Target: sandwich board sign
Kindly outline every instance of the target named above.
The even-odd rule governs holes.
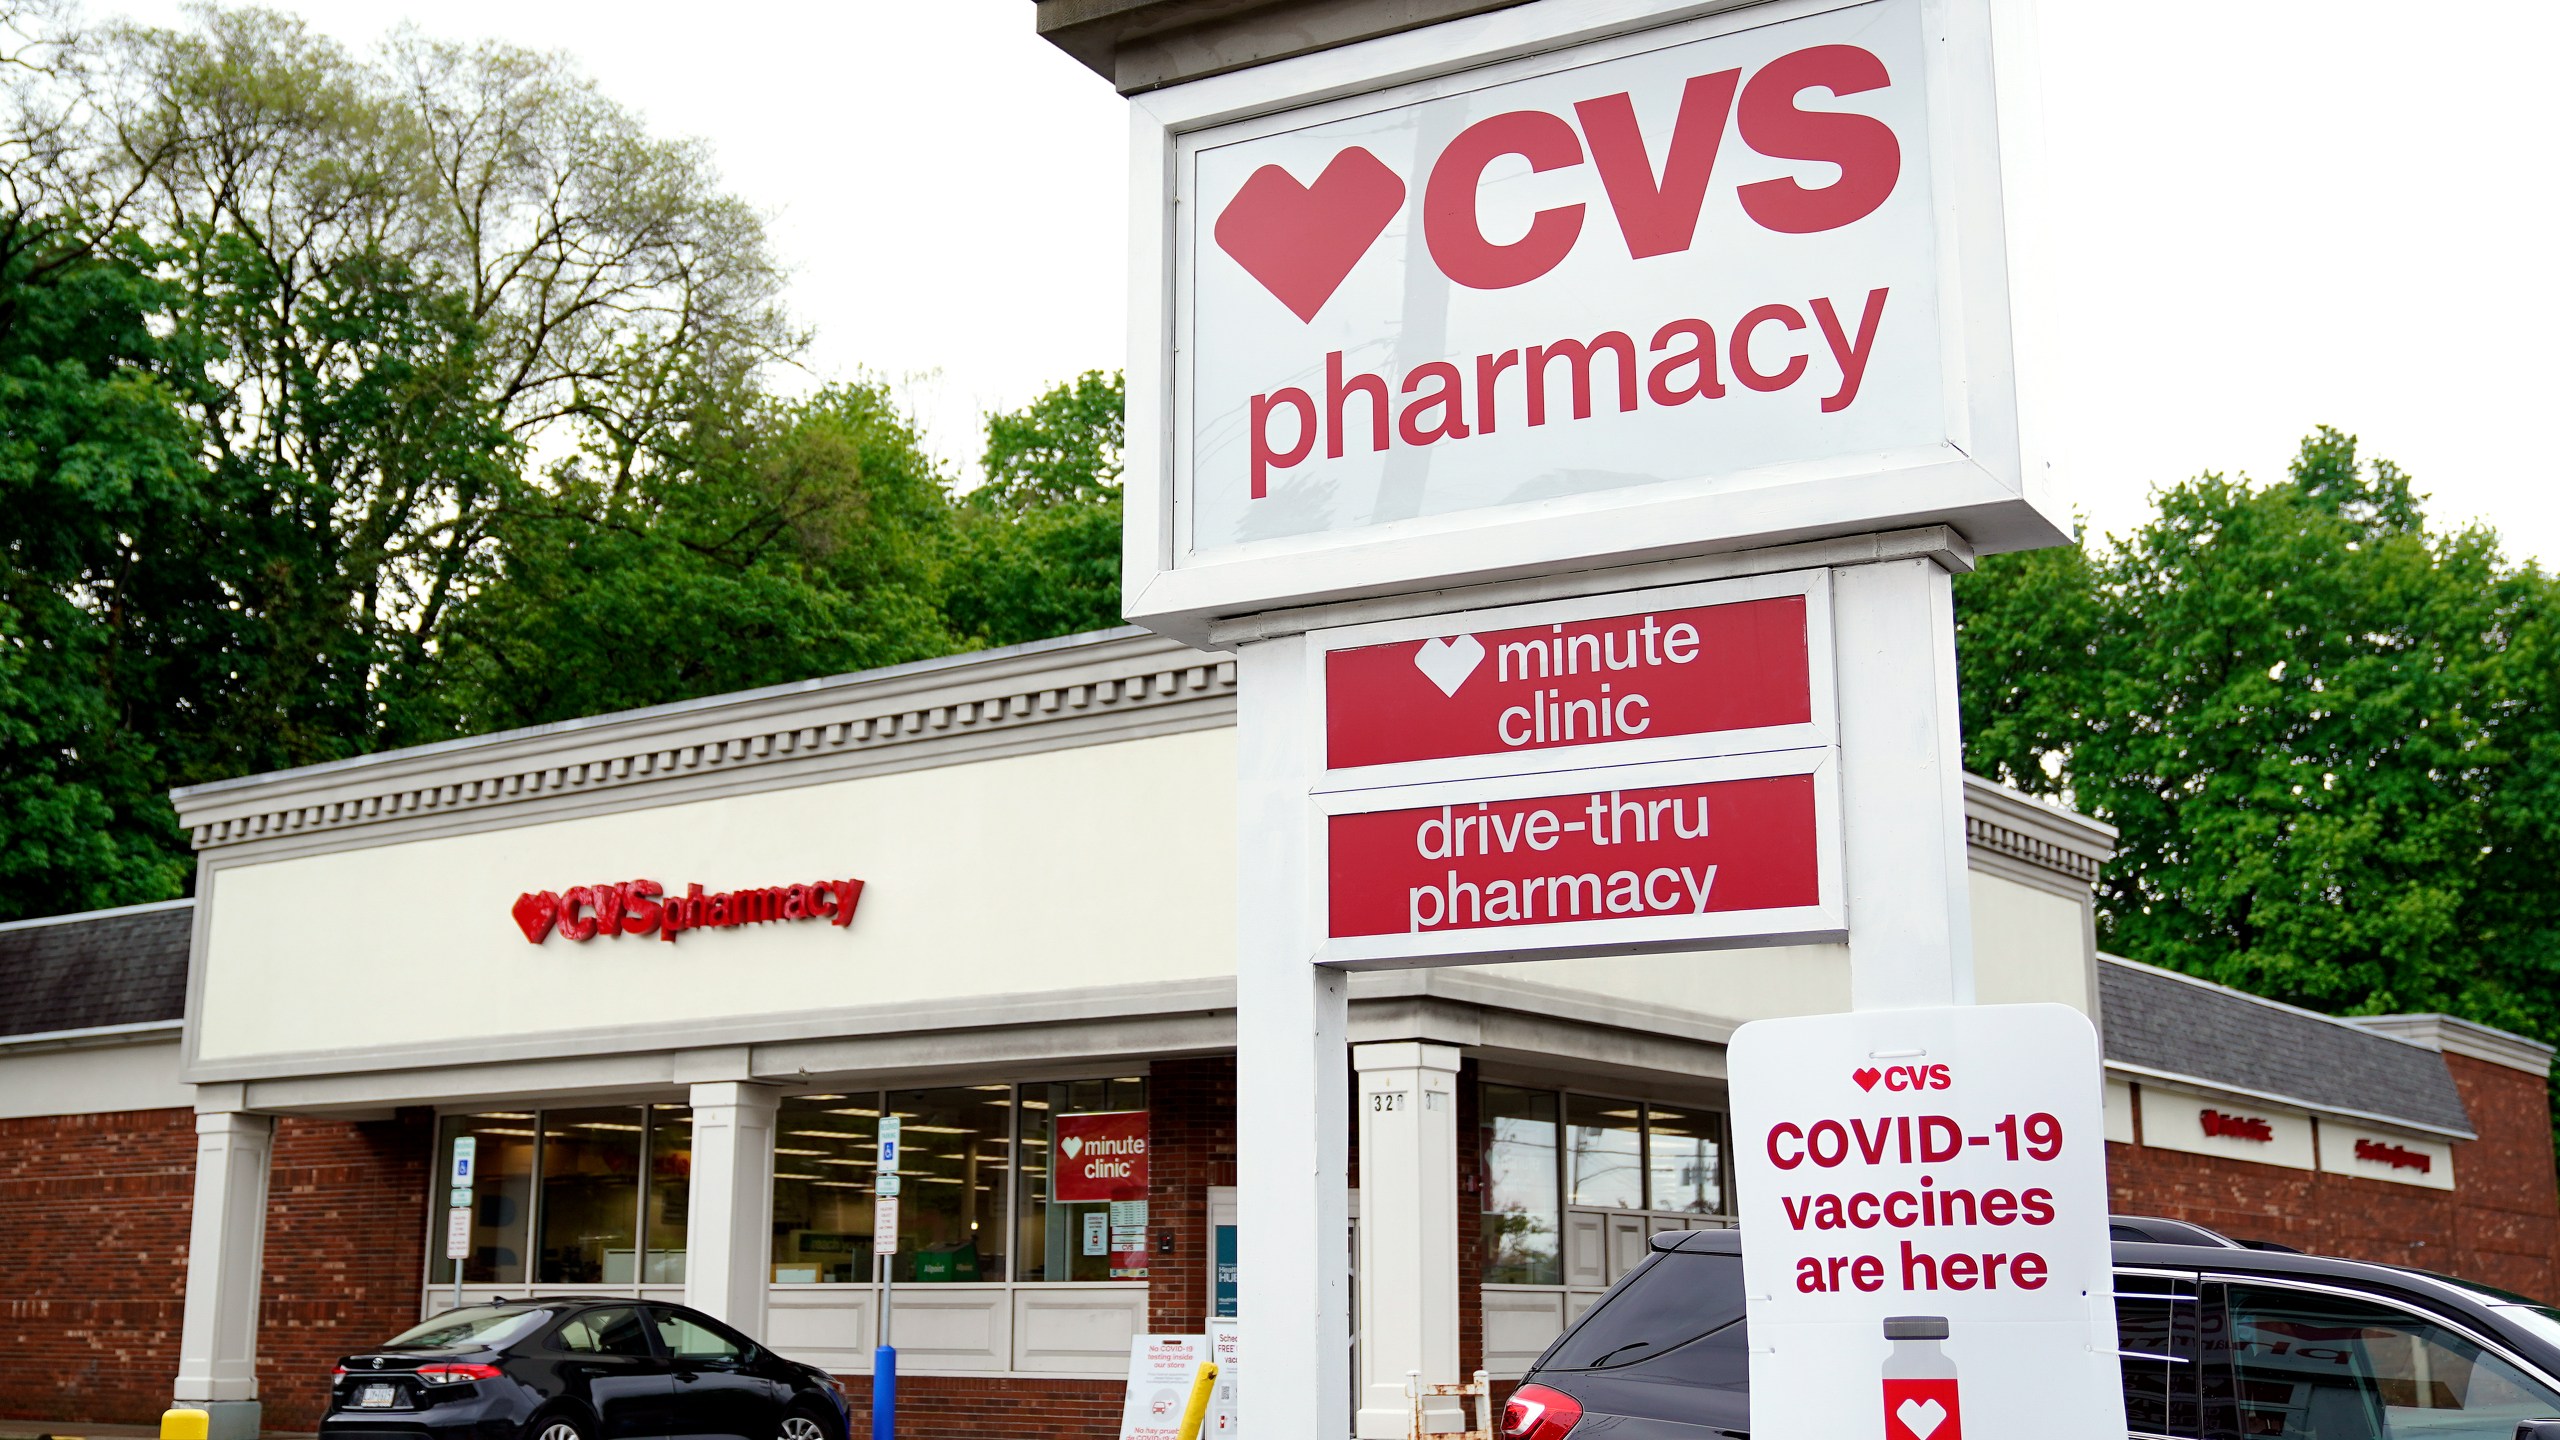
[[[2099,1045],[2090,1021],[2065,1005],[2035,1004],[1868,1011],[1749,1022],[1734,1034],[1729,1052],[1735,1176],[1742,1206],[1754,1435],[1897,1440],[2119,1440],[2124,1432],[2108,1229]]]

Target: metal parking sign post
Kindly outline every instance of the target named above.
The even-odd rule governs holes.
[[[450,1188],[446,1253],[454,1268],[454,1308],[461,1308],[464,1265],[470,1250],[474,1176],[476,1165],[476,1137],[460,1136],[455,1139],[449,1177]]]
[[[881,1279],[881,1302],[872,1384],[872,1440],[891,1440],[895,1432],[896,1384],[896,1353],[892,1338],[894,1259],[898,1245],[899,1201],[902,1185],[898,1171],[901,1123],[896,1115],[885,1115],[880,1119],[876,1156],[876,1198],[873,1257]]]

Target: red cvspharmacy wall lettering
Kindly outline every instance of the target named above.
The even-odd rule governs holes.
[[[525,893],[514,903],[511,914],[529,942],[540,945],[555,931],[570,941],[654,933],[670,943],[683,931],[788,921],[829,920],[839,929],[851,925],[866,882],[856,878],[707,893],[699,883],[689,885],[684,896],[669,896],[657,881],[641,880]]]
[[[2399,1145],[2389,1145],[2369,1139],[2360,1138],[2355,1141],[2353,1152],[2357,1159],[2371,1163],[2383,1164],[2395,1169],[2414,1168],[2421,1173],[2432,1173],[2432,1159],[2430,1155]]]
[[[2262,1118],[2233,1115],[2209,1108],[2200,1111],[2200,1121],[2205,1135],[2261,1142],[2273,1142],[2274,1136],[2270,1122]]]

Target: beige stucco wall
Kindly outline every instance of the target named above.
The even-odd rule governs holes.
[[[217,869],[211,876],[198,1061],[385,1045],[475,1041],[561,1029],[677,1022],[1230,975],[1235,902],[1232,729],[1221,728]],[[849,876],[868,882],[852,928],[805,922],[686,932],[673,944],[651,936],[528,945],[509,915],[520,892],[643,878],[716,890]]]
[[[193,1106],[193,1089],[180,1081],[180,1046],[174,1034],[147,1042],[84,1047],[11,1051],[0,1047],[0,1119],[34,1116],[107,1113]]]

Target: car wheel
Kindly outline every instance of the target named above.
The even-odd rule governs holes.
[[[566,1415],[554,1414],[537,1418],[527,1429],[529,1440],[589,1440],[581,1426],[572,1418]]]
[[[794,1410],[783,1417],[778,1425],[776,1440],[830,1440],[826,1427],[812,1415]],[[541,1440],[550,1440],[549,1436]]]

